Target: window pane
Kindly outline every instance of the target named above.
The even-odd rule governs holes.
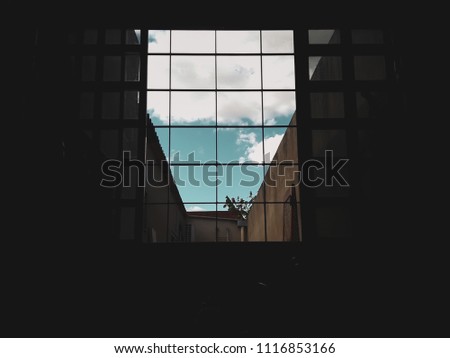
[[[92,119],[94,116],[94,92],[84,92],[81,94],[80,103],[80,119]]]
[[[169,125],[169,91],[149,91],[147,98],[147,114],[149,115],[151,122],[155,125]]]
[[[124,128],[123,131],[123,151],[127,151],[131,152],[131,158],[137,158],[138,156],[138,128]]]
[[[126,44],[135,45],[136,45],[141,43],[141,30],[126,30]]]
[[[171,125],[215,125],[215,92],[172,92],[171,97]]]
[[[262,31],[262,52],[267,53],[293,53],[294,48],[293,39],[293,31]]]
[[[217,235],[220,231],[224,229],[225,221],[221,221],[217,222],[217,229],[216,226],[216,205],[193,204],[195,205],[186,205],[186,207],[192,207],[196,210],[190,212],[188,219],[188,227],[190,231],[189,237],[191,237],[190,242],[214,242],[218,240]],[[237,226],[233,221],[232,225]]]
[[[182,200],[185,203],[194,203],[199,202],[215,203],[216,199],[216,168],[212,165],[200,166],[171,166],[171,171]],[[172,202],[177,201],[176,197]]]
[[[119,150],[118,145],[118,131],[116,130],[102,130],[100,134],[100,148],[103,154],[105,155],[106,159],[117,159]]]
[[[218,118],[218,125],[262,125],[261,102],[261,92],[217,92]]]
[[[341,57],[333,56],[324,56],[322,57],[318,56],[309,57],[309,70],[310,80],[342,80],[342,70]]]
[[[260,56],[217,56],[217,69],[218,89],[257,89],[261,88],[261,71]]]
[[[356,95],[357,117],[362,118],[376,118],[383,115],[385,113],[388,102],[388,98],[387,93],[384,92],[367,91],[363,92],[357,92]]]
[[[82,81],[95,81],[96,63],[96,57],[94,56],[83,56],[82,61]]]
[[[352,42],[355,44],[383,44],[383,32],[380,30],[352,30]]]
[[[314,118],[344,118],[344,96],[342,92],[323,92],[321,93],[310,93],[311,117]]]
[[[346,132],[343,130],[313,130],[312,135],[312,147],[313,156],[318,157],[325,157],[325,150],[333,150],[334,156],[345,157],[347,153],[346,142]]]
[[[140,77],[140,59],[139,55],[135,54],[137,55],[127,55],[125,58],[125,81],[139,81]]]
[[[172,56],[172,71],[171,75],[172,84],[172,88],[177,89],[215,89],[215,61],[214,56]]]
[[[278,162],[287,161],[297,162],[297,127],[268,127],[264,129],[265,142],[264,140],[265,162],[270,163],[273,159]]]
[[[323,30],[309,30],[308,34],[309,36],[309,44],[339,44],[340,42],[340,31],[338,30],[325,29]]]
[[[171,138],[170,147],[171,156],[174,163],[198,163],[198,164],[216,160],[215,139],[216,139],[215,128],[171,128],[170,131]]]
[[[168,161],[169,145],[169,128],[161,128],[147,127],[147,160],[153,161],[159,165],[164,161]]]
[[[169,66],[170,56],[148,56],[148,72],[147,87],[153,89],[169,89]]]
[[[284,125],[295,124],[291,123],[293,115],[296,109],[296,103],[295,92],[283,92],[285,91],[275,92],[266,91],[263,93],[264,105],[264,122],[266,126],[275,125]]]
[[[248,216],[247,225],[247,241],[260,241],[265,242],[265,204],[261,203],[262,199],[261,198],[259,203],[253,203]],[[262,198],[262,193],[260,193]]]
[[[293,56],[263,56],[262,60],[263,62],[263,89],[295,89],[295,81],[294,58]]]
[[[223,165],[218,167],[218,202],[226,202],[226,196],[237,199],[237,197],[242,198],[245,200],[249,200],[250,191],[254,197],[259,190],[264,191],[261,187],[264,179],[264,171],[262,166],[250,165],[244,165],[240,166],[236,165]],[[219,210],[224,210],[221,203]]]
[[[118,92],[103,92],[102,101],[102,118],[105,119],[119,119],[120,105],[120,93]]]
[[[137,188],[138,184],[138,169],[134,167],[125,167],[124,170],[124,176],[128,176],[128,179],[124,179],[123,184],[121,188],[121,198],[124,199],[135,199],[136,197]],[[129,179],[129,183],[124,182]],[[130,186],[125,186],[126,184],[128,185]]]
[[[214,31],[172,31],[172,53],[214,53],[215,49],[215,35]]]
[[[139,115],[139,92],[135,91],[125,91],[124,94],[124,119],[138,119]]]
[[[260,53],[260,31],[217,31],[217,53]]]
[[[113,30],[106,30],[105,33],[105,43],[108,44],[121,44],[121,30],[115,29]]]
[[[98,31],[95,29],[88,29],[84,31],[83,40],[83,42],[85,45],[90,44],[97,44],[98,38]]]
[[[289,200],[284,204],[266,204],[267,240],[271,242],[276,241],[299,241],[300,225],[299,204],[292,202],[292,204]]]
[[[251,162],[262,163],[263,159],[262,130],[261,128],[233,128],[227,129],[223,128],[219,128],[218,133],[218,161],[221,163],[228,163],[232,162],[236,163]]]
[[[170,52],[170,31],[166,30],[148,30],[148,53],[166,53]]]
[[[103,77],[104,81],[120,81],[121,77],[121,60],[120,56],[105,56],[104,59],[104,70]]]
[[[385,60],[384,56],[354,56],[355,76],[355,80],[386,80]]]

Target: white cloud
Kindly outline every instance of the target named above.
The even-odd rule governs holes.
[[[268,53],[293,53],[293,31],[262,31],[262,46],[263,52]]]
[[[168,53],[170,50],[170,31],[164,30],[148,30],[148,51],[151,53]]]
[[[244,161],[250,161],[259,163],[263,162],[263,142],[257,140],[255,132],[246,133],[240,131],[238,137],[235,143],[239,145],[243,144],[247,146],[245,150],[245,157],[240,157],[239,161],[242,163]],[[281,141],[284,135],[276,134],[271,137],[267,137],[264,141],[264,149],[266,160],[271,161],[275,155]]]
[[[204,124],[215,124],[215,96],[214,92],[172,92],[171,104],[172,108],[171,113],[172,119],[171,117],[172,124],[187,124],[200,121]]]
[[[172,53],[214,53],[215,49],[215,36],[214,31],[172,31]]]
[[[260,53],[260,42],[259,31],[217,31],[217,53]]]
[[[203,207],[194,205],[195,206],[191,206],[187,208],[187,211],[192,211],[196,212],[201,211],[206,211]]]
[[[219,89],[257,89],[261,87],[261,67],[260,58],[257,56],[219,56],[217,59],[217,80]]]
[[[263,56],[263,89],[295,89],[294,58],[293,56]]]
[[[266,125],[272,125],[279,124],[276,120],[277,117],[288,117],[289,121],[295,111],[296,105],[295,92],[285,92],[282,91],[278,92],[264,92],[263,96],[264,98],[264,119]]]
[[[218,92],[217,102],[218,108],[218,124],[225,125],[245,125],[243,119],[247,119],[250,120],[250,124],[258,125],[262,125],[261,102],[261,92]]]
[[[215,61],[214,56],[173,56],[171,66],[172,72],[171,74],[172,88],[177,89],[215,89]]]

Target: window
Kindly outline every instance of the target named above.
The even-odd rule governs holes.
[[[266,212],[284,211],[285,190],[291,190],[294,180],[289,185],[284,182],[276,186],[266,184],[266,178],[277,172],[284,172],[279,168],[294,171],[291,166],[298,166],[295,113],[296,105],[293,31],[210,31],[148,30],[147,85],[147,105],[148,125],[153,128],[175,184],[167,190],[165,202],[155,203],[152,199],[146,200],[147,213],[150,218],[153,212],[165,210],[165,205],[169,204],[168,214],[174,216],[168,220],[191,228],[184,238],[171,234],[169,226],[164,235],[157,235],[161,241],[222,241],[225,232],[227,241],[276,241],[284,238],[268,234],[277,230],[276,220],[267,221]],[[248,201],[251,192],[256,203],[244,217],[228,210],[226,198],[241,198]],[[160,188],[147,188],[149,198],[160,196]],[[153,149],[147,146],[147,157],[154,156]],[[236,226],[238,220],[246,223],[240,227]],[[262,223],[263,231],[253,227]],[[280,221],[282,231],[285,220]],[[278,164],[288,159],[289,163]]]

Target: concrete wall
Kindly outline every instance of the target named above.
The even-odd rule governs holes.
[[[265,210],[267,225],[267,241],[283,241],[300,240],[300,207],[298,203],[300,198],[298,179],[298,166],[289,164],[287,161],[297,162],[297,129],[289,126],[273,159],[273,163],[284,163],[285,165],[270,166],[266,174],[264,180],[266,184],[266,201]],[[250,211],[248,222],[248,241],[265,241],[264,214],[264,191],[261,187]],[[294,114],[290,122],[291,126],[296,124],[296,115]]]

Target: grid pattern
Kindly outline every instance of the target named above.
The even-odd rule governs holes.
[[[208,164],[213,168],[215,176],[210,187],[195,187],[192,183],[185,187],[177,185],[186,208],[199,207],[216,212],[216,233],[211,234],[217,238],[217,212],[222,210],[227,196],[244,195],[228,169],[240,172],[247,170],[256,174],[259,179],[247,192],[259,193],[255,201],[264,208],[261,219],[265,227],[266,202],[284,208],[287,199],[267,198],[264,177],[275,164],[270,161],[287,129],[296,132],[296,122],[291,120],[295,110],[294,40],[292,31],[150,31],[149,38],[147,110],[169,163],[176,182],[180,172],[198,173]],[[183,148],[180,152],[181,163],[173,157],[173,151],[177,150],[186,137],[197,138],[203,142]],[[210,155],[199,155],[197,164],[187,158],[189,150],[196,154],[205,151]],[[240,155],[230,155],[239,143],[247,146]],[[297,165],[296,147],[289,158],[290,166]],[[267,241],[267,229],[262,233],[263,241]],[[207,200],[192,200],[195,194]],[[175,204],[169,193],[166,202]],[[167,203],[151,203],[151,205]]]

